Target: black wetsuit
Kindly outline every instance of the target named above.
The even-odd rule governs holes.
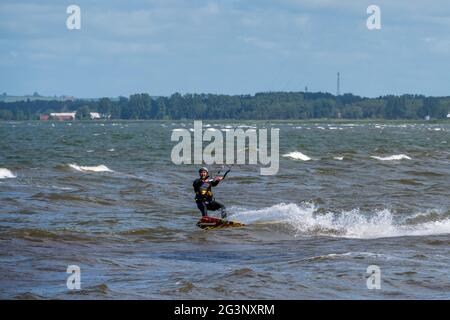
[[[201,212],[203,216],[208,216],[207,211],[209,210],[213,211],[220,210],[222,218],[226,218],[226,210],[224,205],[219,202],[215,201],[211,188],[217,186],[219,183],[219,181],[213,181],[206,177],[205,181],[200,178],[196,179],[193,184],[194,190],[196,195],[195,200],[198,208]]]

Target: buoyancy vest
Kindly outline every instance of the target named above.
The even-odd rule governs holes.
[[[198,190],[196,193],[196,200],[212,200],[213,196],[213,194],[211,188],[211,184],[209,179],[205,180],[207,181],[201,180],[201,185],[200,185]]]

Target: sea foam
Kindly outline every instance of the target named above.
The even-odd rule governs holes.
[[[0,168],[0,179],[12,178],[16,178],[16,174],[15,176],[9,169],[4,168]]]
[[[311,160],[311,158],[304,154],[300,152],[290,152],[292,153],[284,154],[283,157],[287,157],[292,159],[294,160],[298,160],[307,161]]]
[[[93,166],[79,166],[76,164],[69,164],[69,167],[77,171],[84,172],[115,172],[106,166],[105,165]]]
[[[383,161],[395,161],[407,159],[405,160],[411,160],[412,158],[408,156],[403,154],[398,154],[400,155],[394,155],[386,157],[371,156],[372,158]]]
[[[298,205],[293,203],[286,204],[282,203],[274,206],[256,210],[237,209],[231,208],[230,211],[235,213],[230,215],[230,219],[239,221],[248,224],[257,224],[262,223],[267,225],[272,222],[278,224],[282,223],[293,229],[296,235],[318,235],[335,237],[369,239],[374,238],[409,236],[419,236],[443,234],[450,234],[450,219],[444,216],[437,220],[425,221],[413,224],[405,218],[395,220],[392,212],[387,209],[370,212],[363,212],[358,209],[347,211],[337,212],[317,213],[317,208],[311,203],[303,203]]]

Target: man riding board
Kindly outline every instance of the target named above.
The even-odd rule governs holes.
[[[194,181],[193,185],[195,193],[195,200],[198,208],[201,212],[203,217],[208,217],[208,210],[215,211],[220,209],[221,217],[222,219],[226,219],[227,215],[225,206],[219,202],[215,201],[211,188],[216,187],[219,183],[225,177],[218,176],[213,179],[209,178],[209,173],[207,168],[203,167],[199,169],[199,178]]]

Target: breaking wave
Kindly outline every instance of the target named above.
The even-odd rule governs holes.
[[[371,156],[371,158],[372,158],[383,161],[393,161],[404,160],[404,159],[408,160],[412,160],[412,158],[408,156],[403,154],[398,154],[400,155],[394,155],[386,157]]]
[[[290,152],[292,153],[284,154],[283,157],[287,157],[294,160],[297,160],[308,161],[312,159],[308,156],[300,152]]]
[[[9,170],[5,168],[0,168],[0,179],[12,178],[16,178],[16,175],[15,175]]]
[[[370,212],[363,212],[358,209],[351,210],[351,211],[319,213],[313,203],[303,203],[299,205],[292,203],[286,204],[282,203],[270,207],[257,210],[231,210],[238,212],[231,215],[230,219],[237,220],[246,224],[264,224],[268,225],[272,224],[277,225],[282,224],[294,230],[295,235],[316,235],[366,239],[390,237],[435,235],[440,234],[446,234],[450,233],[450,218],[446,215],[439,215],[439,219],[435,215],[430,215],[430,219],[422,219],[413,224],[411,220],[397,218],[396,220],[393,213],[387,209]]]
[[[84,172],[115,172],[106,166],[105,165],[93,166],[79,166],[76,164],[69,164],[68,166],[73,169],[77,171]]]

